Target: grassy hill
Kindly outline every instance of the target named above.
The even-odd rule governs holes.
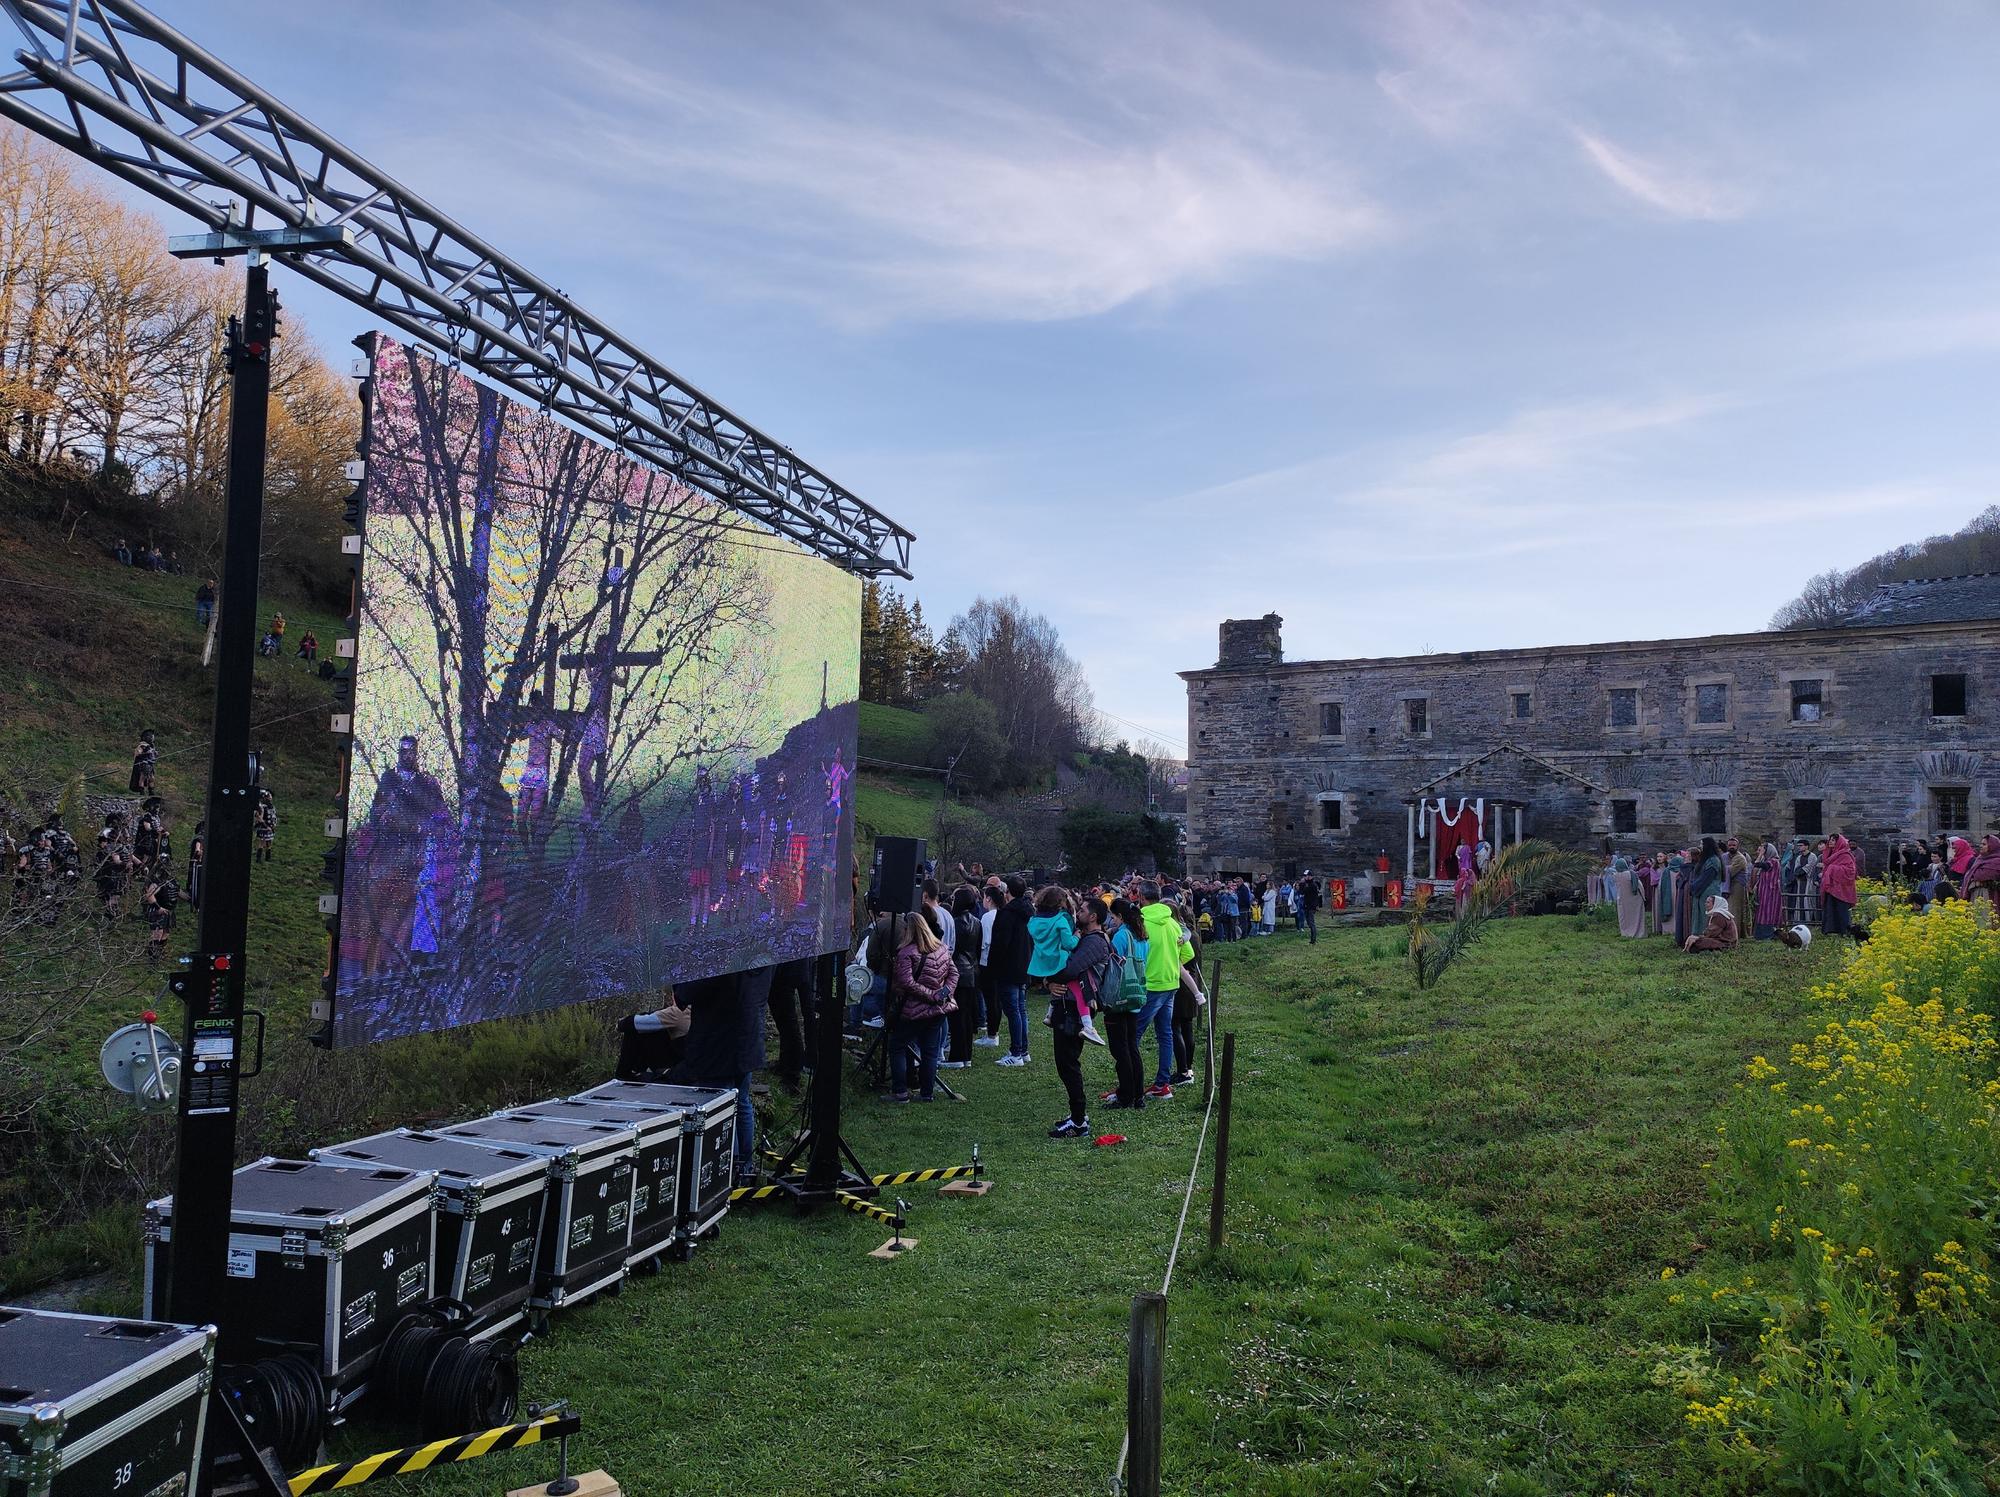
[[[258,661],[252,719],[280,816],[274,861],[255,866],[247,967],[249,1004],[270,1014],[267,1071],[247,1084],[239,1155],[288,1154],[378,1128],[437,1119],[577,1089],[605,1077],[612,1063],[609,1014],[594,1005],[328,1055],[306,1042],[328,943],[316,905],[326,841],[321,824],[337,789],[338,751],[326,721],[336,704],[326,684],[292,656]],[[165,800],[178,868],[203,805],[214,688],[191,598],[200,577],[151,574],[119,565],[86,522],[64,531],[34,518],[0,486],[0,808],[14,825],[39,820],[60,788],[79,775],[84,799],[71,830],[87,845],[109,800],[125,801],[131,748],[143,727],[157,732],[159,792]],[[112,1269],[117,1282],[100,1307],[119,1312],[135,1309],[139,1203],[170,1188],[172,1118],[140,1116],[101,1082],[95,1056],[105,1035],[152,1007],[174,1028],[180,1013],[163,990],[164,971],[143,963],[144,926],[130,915],[110,932],[114,961],[102,990],[56,1025],[33,1057],[42,1089],[18,1127],[0,1128],[0,1296],[89,1271]],[[943,789],[937,777],[864,769],[857,778],[857,851],[866,863],[877,834],[936,838]],[[920,765],[928,754],[928,725],[915,713],[863,703],[860,730],[864,758]],[[260,617],[283,610],[293,645],[310,628],[327,651],[347,631],[341,619],[295,595],[261,596]],[[1006,829],[971,808],[951,809],[960,836],[1004,846]],[[196,917],[184,906],[169,951],[191,948]]]

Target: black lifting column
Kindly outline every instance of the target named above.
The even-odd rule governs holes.
[[[224,547],[216,638],[217,681],[211,747],[199,953],[182,985],[188,1006],[178,1123],[178,1153],[166,1317],[188,1324],[221,1323],[230,1218],[244,1007],[244,953],[248,924],[256,777],[250,747],[271,346],[276,335],[277,307],[262,255],[251,252],[247,269],[245,309],[230,329],[231,408],[228,445]]]

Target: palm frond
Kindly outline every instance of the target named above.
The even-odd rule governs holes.
[[[1540,840],[1530,839],[1501,850],[1490,862],[1483,877],[1470,888],[1451,925],[1438,934],[1413,921],[1410,960],[1419,988],[1432,988],[1447,969],[1476,942],[1490,920],[1524,904],[1531,906],[1546,894],[1581,885],[1593,861],[1587,854],[1566,852]]]

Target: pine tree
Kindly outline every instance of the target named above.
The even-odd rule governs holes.
[[[937,679],[939,659],[938,647],[924,619],[920,600],[913,600],[909,615],[910,654],[909,671],[909,694],[912,702],[921,702],[937,694],[940,689]]]
[[[883,628],[881,586],[875,579],[868,579],[864,581],[861,603],[860,659],[860,696],[863,701],[879,704],[886,703],[884,675]]]
[[[899,593],[890,588],[885,594],[881,612],[882,657],[881,662],[883,702],[898,706],[907,705],[910,699],[909,690],[911,651],[911,620],[906,604]]]

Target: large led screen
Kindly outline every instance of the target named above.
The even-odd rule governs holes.
[[[347,821],[333,992],[332,1041],[349,1045],[525,1012],[841,949],[849,933],[859,657],[859,581],[659,472],[388,338],[374,337],[367,397],[363,531]]]

